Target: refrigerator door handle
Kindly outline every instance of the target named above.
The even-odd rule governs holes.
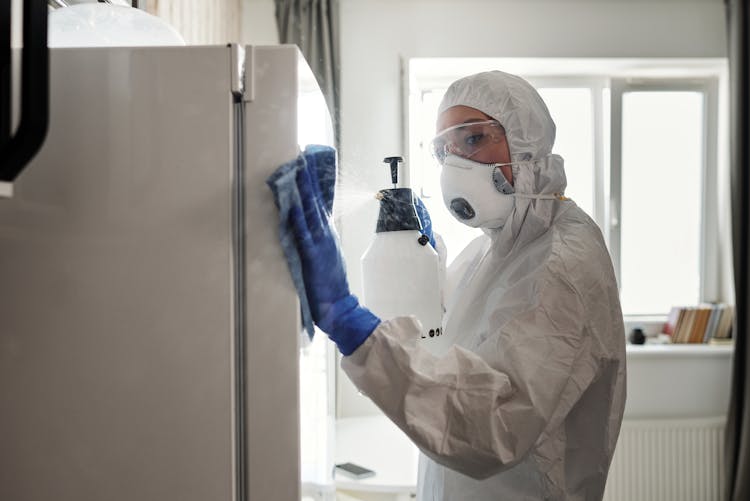
[[[21,54],[21,97],[20,120],[15,135],[10,136],[12,117],[10,102],[11,74],[12,63],[10,33],[11,27],[10,2],[4,2],[0,14],[0,21],[3,25],[0,29],[2,57],[0,61],[0,97],[3,116],[0,121],[0,181],[12,182],[39,150],[46,136],[49,120],[49,51],[47,45],[47,24],[48,8],[46,0],[24,0],[23,5],[23,48]]]
[[[11,109],[11,66],[12,62],[11,53],[11,2],[8,1],[0,3],[0,150],[4,150],[5,145],[9,139],[10,135]]]

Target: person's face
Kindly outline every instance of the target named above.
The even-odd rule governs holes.
[[[449,127],[460,124],[490,120],[493,118],[478,110],[467,106],[457,105],[444,110],[439,116],[437,122],[437,132],[442,131]],[[493,163],[507,163],[511,162],[510,152],[504,133],[499,141],[493,142],[473,155],[469,158],[478,162],[490,164]],[[510,184],[513,184],[512,169],[510,165],[499,167]]]

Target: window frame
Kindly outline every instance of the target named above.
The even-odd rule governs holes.
[[[606,225],[602,226],[611,255],[618,284],[621,284],[621,229],[619,217],[621,213],[622,192],[622,107],[623,95],[629,92],[647,91],[652,92],[687,91],[703,93],[703,154],[701,169],[701,183],[702,187],[699,260],[700,264],[699,291],[699,301],[717,300],[719,293],[719,283],[718,278],[720,274],[718,221],[719,220],[717,175],[710,175],[709,166],[718,164],[718,132],[711,135],[710,130],[718,131],[718,77],[695,78],[610,78],[610,168],[609,201],[610,215],[606,220]]]

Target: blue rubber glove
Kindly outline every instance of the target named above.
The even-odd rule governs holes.
[[[422,233],[426,235],[429,239],[430,243],[435,250],[436,244],[433,233],[432,227],[432,223],[431,218],[428,211],[423,202],[419,197],[414,197],[417,215],[422,226]]]
[[[330,220],[330,215],[318,187],[317,179],[313,180],[307,169],[300,169],[297,174],[297,185],[303,207],[293,207],[290,213],[290,224],[295,233],[297,248],[301,259],[305,290],[314,322],[335,342],[342,354],[349,355],[366,340],[381,320],[364,307],[360,306],[356,297],[350,293],[345,271],[345,263],[341,254],[335,230]]]

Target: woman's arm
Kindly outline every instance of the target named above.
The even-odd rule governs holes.
[[[582,327],[582,307],[577,295],[562,283],[552,287],[547,286],[537,307],[520,315],[504,325],[494,327],[494,334],[486,339],[476,353],[454,346],[443,357],[435,357],[416,342],[419,326],[412,317],[403,317],[382,323],[368,340],[351,355],[343,358],[342,367],[354,383],[430,457],[449,468],[478,479],[488,477],[512,466],[524,458],[550,424],[557,425],[594,378],[596,371]]]

